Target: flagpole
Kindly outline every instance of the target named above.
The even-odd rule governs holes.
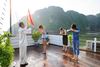
[[[11,28],[12,24],[12,11],[11,4],[11,0],[10,1],[10,33],[12,33],[12,26]]]

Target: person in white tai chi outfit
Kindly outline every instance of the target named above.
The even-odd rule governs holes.
[[[22,21],[21,23],[20,21],[19,26],[19,55],[20,63],[20,67],[23,66],[24,66],[28,65],[27,60],[27,54],[26,56],[27,50],[27,46],[28,44],[26,36],[27,29]]]

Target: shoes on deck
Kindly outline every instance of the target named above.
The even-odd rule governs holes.
[[[44,54],[46,54],[46,52],[41,52]]]
[[[29,64],[27,63],[23,64],[20,64],[20,67],[24,67]]]

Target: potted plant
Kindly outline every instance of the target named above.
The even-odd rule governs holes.
[[[32,34],[32,39],[33,39],[36,44],[41,36],[41,33],[38,31],[33,31]]]
[[[11,34],[7,32],[5,32],[1,35],[0,33],[0,67],[9,67],[11,64],[13,60],[14,56],[14,50],[11,44],[9,35]]]

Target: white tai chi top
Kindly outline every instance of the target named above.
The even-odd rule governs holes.
[[[27,33],[27,29],[25,28],[19,28],[19,47],[23,46],[27,46],[28,45],[26,33]]]

